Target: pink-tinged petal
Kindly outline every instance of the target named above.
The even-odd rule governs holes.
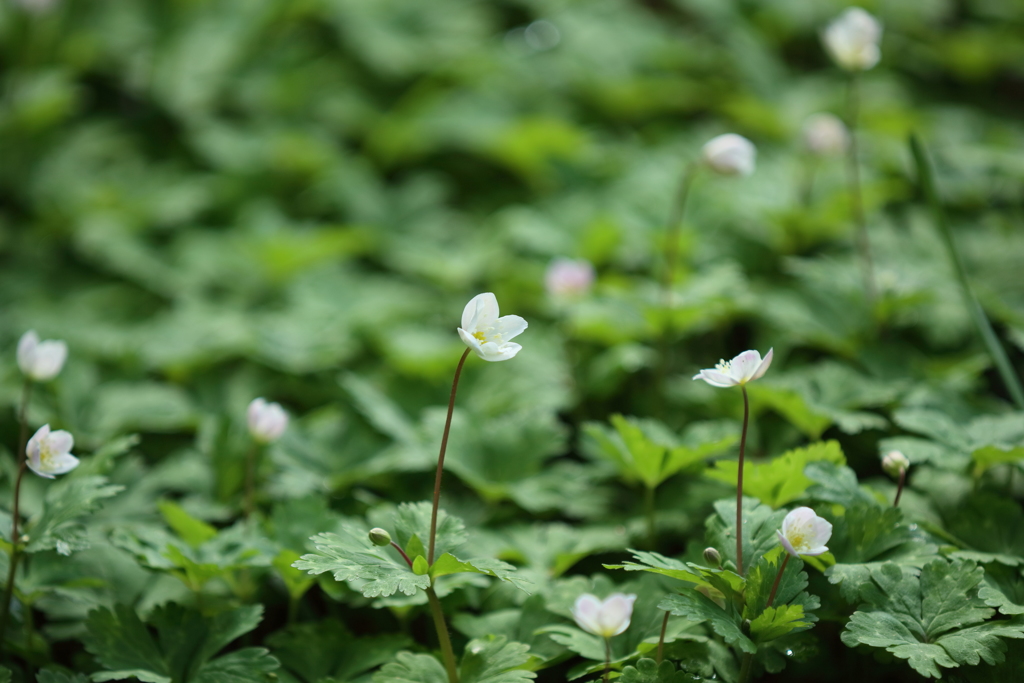
[[[51,452],[55,454],[61,454],[68,453],[73,448],[74,440],[72,434],[64,430],[58,430],[50,433],[47,441]]]
[[[35,434],[30,438],[26,446],[26,455],[30,460],[34,457],[37,461],[40,456],[42,445],[50,433],[50,426],[47,424],[39,428]]]
[[[738,383],[730,377],[718,371],[709,369],[704,369],[692,378],[694,380],[701,379],[713,386],[721,388],[726,388],[734,386]]]
[[[761,362],[760,354],[755,350],[747,350],[735,357],[730,363],[730,370],[729,375],[741,384],[749,381],[758,368]]]
[[[795,558],[799,556],[799,555],[782,532],[777,530],[776,532],[778,537],[778,539],[783,547],[789,555]]]
[[[594,635],[600,635],[600,629],[601,627],[599,619],[601,611],[601,604],[598,598],[591,594],[583,594],[577,598],[571,611],[574,619],[580,628]]]
[[[629,627],[634,603],[637,596],[632,594],[628,595],[619,593],[615,593],[608,597],[602,605],[600,620],[602,627],[602,635],[609,637],[621,634]]]
[[[80,462],[78,458],[68,453],[62,454],[51,459],[49,471],[54,475],[58,475],[66,473],[76,468]]]
[[[55,479],[54,475],[42,469],[41,470],[38,454],[36,458],[31,458],[27,461],[27,465],[36,475],[46,478]]]
[[[751,378],[750,379],[751,381],[759,379],[763,376],[771,364],[773,356],[773,348],[771,348],[762,361]]]
[[[494,326],[495,332],[500,335],[502,340],[508,341],[517,336],[527,329],[528,324],[522,317],[515,315],[504,316],[497,320]]]

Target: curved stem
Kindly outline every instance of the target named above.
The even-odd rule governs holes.
[[[468,347],[464,352],[457,366],[454,376],[449,402],[446,420],[439,453],[435,481],[429,537],[428,564],[432,565],[434,561],[437,517],[443,474],[443,467],[458,384],[463,366],[470,352]]]
[[[752,672],[753,654],[749,653],[746,653],[743,658],[738,683],[748,683]]]
[[[790,554],[786,551],[784,559],[781,565],[774,582],[768,599],[766,605],[766,609],[772,606],[777,590],[786,567],[790,558]]]
[[[20,507],[20,487],[27,466],[26,447],[28,428],[26,414],[32,388],[31,380],[26,380],[23,386],[21,401],[18,415],[20,424],[19,433],[19,445],[15,455],[19,462],[18,471],[14,487],[12,515],[11,547],[7,580],[2,601],[0,605],[0,647],[3,647],[14,589],[17,566],[20,559],[19,527]]]
[[[449,683],[458,683],[459,679],[455,657],[447,627],[440,602],[432,586],[426,589],[428,599],[439,641],[445,666],[448,676]]]
[[[657,537],[656,524],[655,489],[650,487],[645,487],[645,512],[648,540],[649,547],[654,551],[656,548]]]
[[[749,418],[749,403],[748,396],[745,386],[741,384],[741,388],[744,404],[744,412],[739,453],[736,512],[737,517],[736,526],[736,559],[737,573],[742,576],[743,572],[742,545],[742,502],[745,447],[747,438]]]
[[[391,545],[402,557],[406,562],[411,569],[413,564],[413,563],[403,549],[396,543],[392,540]]]
[[[671,613],[666,610],[661,627],[657,651],[657,663],[660,665],[663,660],[664,652],[664,644],[669,618]]]
[[[603,679],[605,683],[609,683],[610,677],[610,669],[611,655],[610,638],[605,637],[605,647],[606,659]]]
[[[893,507],[898,507],[904,486],[907,472],[906,468],[901,468],[899,477],[898,486],[897,492],[894,500]]]
[[[858,124],[859,112],[859,81],[857,75],[853,72],[848,83],[847,98],[847,125],[849,129],[850,139],[847,158],[848,176],[848,184],[851,206],[857,229],[857,245],[860,253],[866,294],[869,302],[873,305],[877,297],[872,253],[864,209],[859,166]]]
[[[251,517],[255,509],[255,475],[257,455],[259,446],[254,442],[246,454],[245,473],[244,514],[246,518]]]

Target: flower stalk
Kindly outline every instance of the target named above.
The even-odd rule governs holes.
[[[459,683],[459,676],[455,656],[450,637],[439,599],[432,585],[426,589],[429,604],[438,636],[445,668],[447,672],[449,683]]]
[[[660,665],[664,657],[664,647],[667,628],[668,623],[671,612],[666,611],[662,622],[657,650],[656,662]]]
[[[17,451],[19,462],[14,489],[12,511],[11,548],[9,562],[9,569],[0,611],[0,648],[4,643],[13,595],[17,568],[20,558],[19,522],[20,512],[20,488],[24,474],[27,468],[28,459],[25,453],[28,427],[26,413],[32,390],[32,379],[25,379],[18,413],[19,425],[19,445]]]
[[[847,125],[849,133],[849,145],[847,149],[847,179],[850,201],[857,232],[856,242],[860,257],[866,293],[869,303],[873,305],[877,298],[877,293],[872,252],[864,208],[859,163],[858,123],[860,103],[859,99],[859,80],[857,72],[851,72],[848,82],[847,95]]]
[[[766,605],[766,609],[772,606],[780,582],[790,558],[788,551],[785,555],[770,592]]]
[[[438,458],[433,495],[427,560],[429,565],[433,565],[435,554],[436,532],[438,510],[443,477],[443,468],[458,385],[462,369],[471,349],[467,347],[459,361],[454,376]]]
[[[737,573],[742,576],[743,572],[742,543],[742,504],[745,449],[747,439],[749,418],[749,400],[745,385],[741,385],[744,407],[744,411],[739,452],[737,480],[736,525],[736,559]]]

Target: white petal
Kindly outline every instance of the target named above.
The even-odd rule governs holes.
[[[45,478],[55,479],[54,475],[42,469],[39,460],[38,455],[34,458],[28,459],[27,464],[28,468],[38,475]]]
[[[497,362],[511,359],[515,357],[522,348],[519,344],[512,342],[497,344],[493,342],[487,342],[479,346],[478,355],[485,361]]]
[[[49,472],[54,475],[63,474],[72,470],[77,467],[80,461],[74,456],[68,453],[65,453],[61,455],[53,457],[50,462]]]
[[[773,348],[771,348],[759,365],[750,380],[752,381],[762,377],[770,366],[773,358]]]
[[[58,430],[50,433],[46,441],[51,453],[56,454],[64,454],[69,452],[73,448],[74,440],[72,434],[64,430]]]
[[[488,292],[476,295],[464,308],[462,319],[462,328],[471,332],[475,332],[479,329],[492,326],[498,320],[499,310],[497,300],[493,293]]]
[[[608,597],[602,605],[600,620],[602,627],[602,635],[609,637],[621,634],[627,629],[630,623],[634,603],[637,596],[632,594],[628,595],[616,593]]]
[[[591,594],[583,594],[577,598],[571,611],[574,619],[579,627],[584,630],[595,635],[601,635],[600,631],[601,627],[599,619],[601,611],[601,603],[597,597]]]
[[[730,363],[730,370],[729,375],[739,383],[745,383],[750,380],[752,376],[756,371],[761,362],[760,354],[755,350],[747,350],[735,357]]]
[[[24,333],[20,339],[17,348],[17,360],[19,367],[24,374],[29,375],[34,365],[35,351],[39,343],[39,338],[37,334],[33,329]]]
[[[723,388],[734,386],[738,383],[730,377],[718,371],[710,369],[703,369],[691,379],[701,379],[713,386]]]
[[[43,442],[46,440],[50,433],[50,426],[47,424],[39,428],[35,434],[30,438],[26,446],[26,455],[30,460],[34,457],[37,461],[40,456]]]
[[[481,342],[471,334],[462,328],[458,328],[458,332],[460,337],[466,345],[470,347],[479,357],[484,358],[484,356],[481,350]]]
[[[799,556],[799,555],[782,532],[777,530],[776,532],[779,540],[781,544],[789,555],[795,558]]]
[[[494,326],[494,330],[499,334],[504,341],[508,341],[517,336],[527,329],[528,324],[522,317],[515,315],[509,315],[501,317],[497,320]]]
[[[33,367],[33,378],[39,381],[47,381],[54,378],[61,370],[67,357],[67,346],[64,341],[49,340],[40,343],[36,349]]]

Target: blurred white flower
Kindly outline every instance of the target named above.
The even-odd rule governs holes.
[[[781,531],[777,531],[779,541],[790,555],[794,557],[801,555],[815,556],[820,555],[828,551],[826,544],[832,535],[832,525],[826,520],[816,515],[810,507],[799,507],[788,513],[783,521]]]
[[[527,329],[528,324],[522,317],[510,315],[499,318],[499,308],[495,295],[491,293],[483,293],[474,297],[465,307],[458,332],[463,341],[484,361],[501,361],[513,358],[521,349],[521,345],[509,341]]]
[[[53,340],[41,341],[34,329],[24,333],[19,341],[17,349],[17,362],[23,374],[35,381],[47,381],[57,376],[60,372],[66,360],[68,351],[67,346],[63,341]]]
[[[729,133],[714,137],[703,146],[702,152],[704,160],[711,169],[720,174],[730,176],[750,176],[754,171],[755,167],[756,149],[751,141],[737,134]]]
[[[701,379],[715,387],[728,387],[746,384],[763,376],[770,365],[773,357],[773,349],[769,349],[763,360],[757,350],[746,350],[730,361],[721,360],[713,369],[703,369],[691,379]]]
[[[850,136],[846,126],[838,117],[829,113],[818,113],[810,116],[804,122],[802,130],[804,145],[810,153],[820,156],[837,156],[843,154],[849,146]]]
[[[57,5],[57,0],[14,0],[15,4],[20,6],[27,11],[34,14],[41,14],[51,10]]]
[[[603,601],[594,595],[589,593],[581,595],[576,601],[572,609],[573,617],[580,628],[592,634],[605,638],[609,638],[623,633],[630,624],[633,606],[637,596],[633,594],[614,593]]]
[[[287,427],[289,419],[287,414],[280,404],[267,402],[264,398],[256,398],[248,405],[247,416],[248,428],[251,435],[258,443],[269,443],[275,441],[281,436]]]
[[[887,453],[882,460],[882,468],[891,478],[898,479],[909,467],[910,463],[908,458],[901,452],[896,449]]]
[[[60,430],[51,432],[49,424],[41,427],[29,440],[26,447],[27,465],[34,472],[40,476],[52,479],[59,474],[63,474],[72,470],[79,464],[79,459],[69,453],[74,443],[73,437],[68,431]]]
[[[551,262],[545,274],[545,286],[549,295],[555,298],[575,298],[586,294],[590,289],[594,281],[595,275],[593,266],[587,261],[583,259],[578,260],[563,258],[558,258]]]
[[[861,71],[870,69],[876,65],[880,59],[879,43],[882,35],[882,25],[871,14],[858,7],[850,7],[828,25],[821,36],[826,49],[838,66],[848,71]]]

